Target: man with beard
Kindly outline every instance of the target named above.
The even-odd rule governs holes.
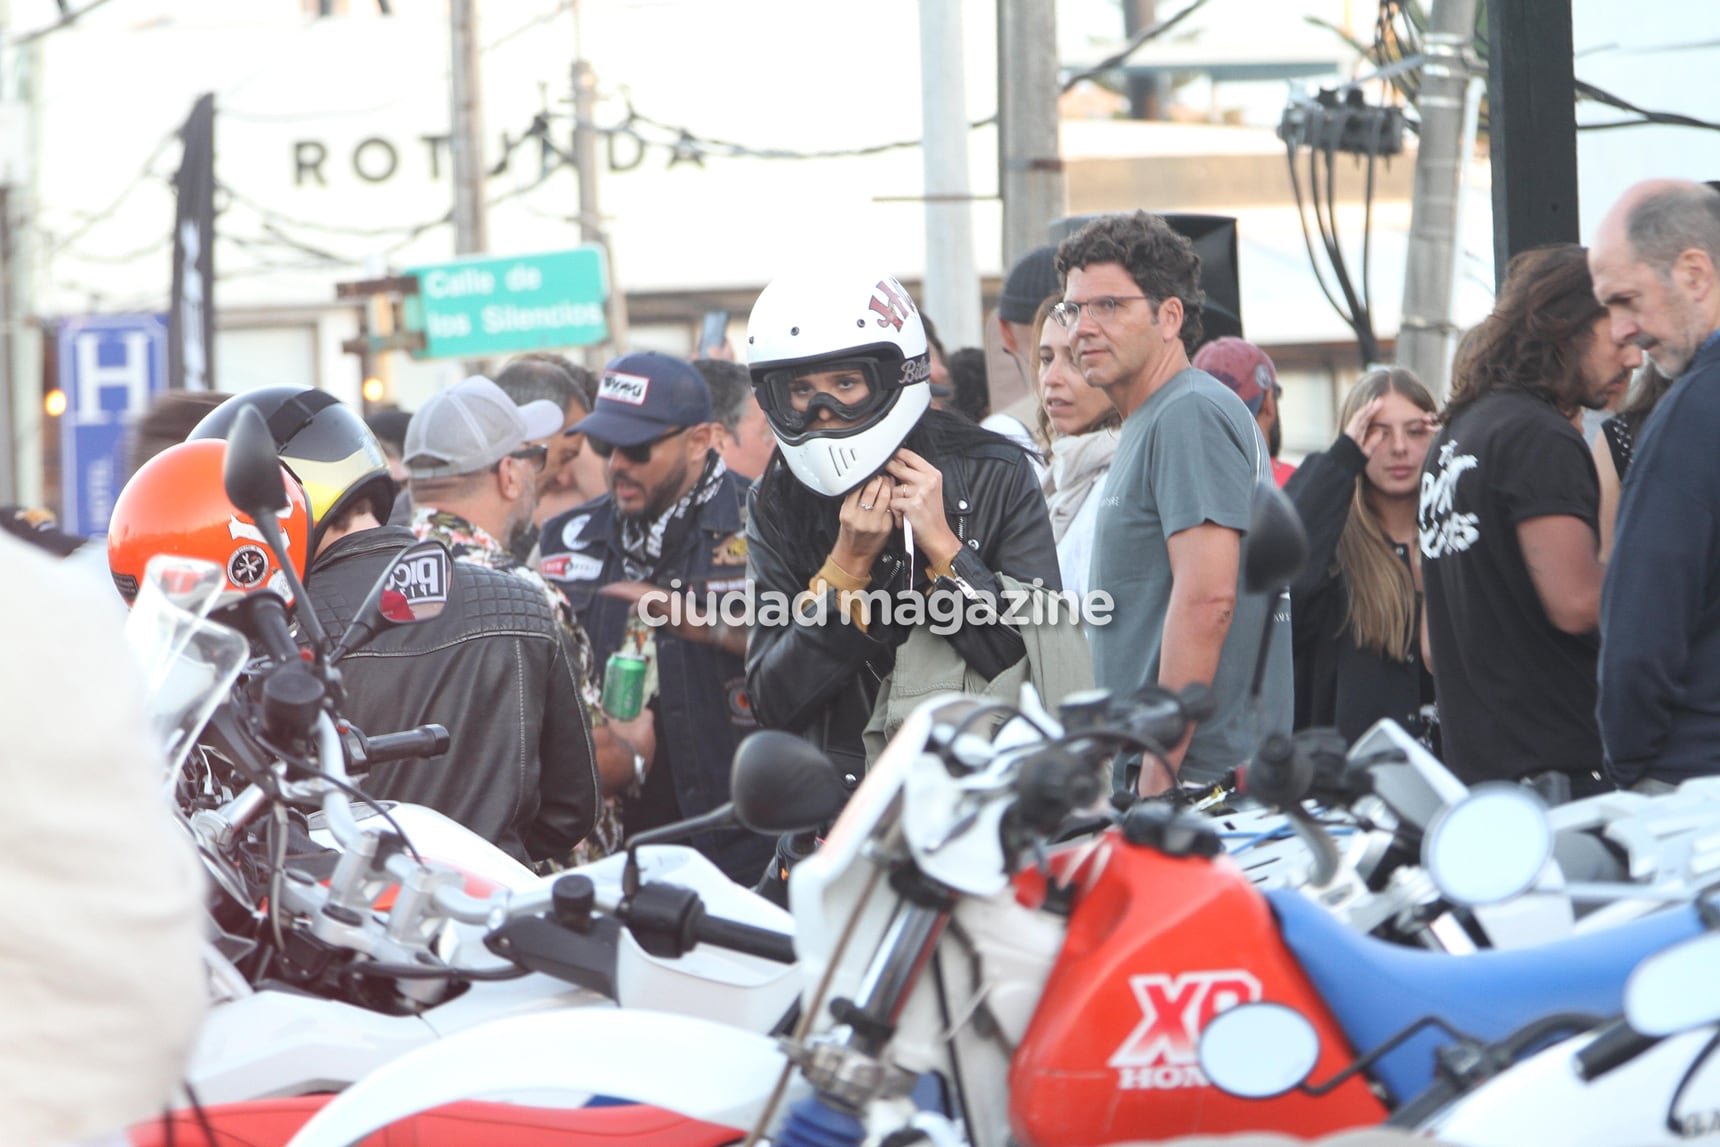
[[[1598,557],[1599,482],[1578,425],[1581,409],[1603,407],[1641,361],[1637,348],[1616,340],[1594,295],[1584,248],[1566,243],[1525,252],[1512,259],[1492,313],[1464,337],[1457,351],[1443,427],[1425,455],[1418,512],[1419,551],[1426,597],[1425,622],[1437,692],[1444,761],[1465,782],[1543,777],[1555,792],[1567,783],[1578,796],[1603,789],[1601,744],[1596,722],[1596,629],[1603,569]]]
[[[1630,187],[1602,221],[1590,257],[1595,296],[1610,315],[1612,336],[1642,349],[1662,374],[1676,380],[1640,431],[1622,497],[1602,599],[1599,718],[1609,774],[1616,783],[1653,792],[1692,776],[1720,773],[1720,528],[1720,473],[1712,458],[1720,433],[1720,193],[1695,182],[1655,180]]]
[[[654,736],[635,748],[635,780],[621,816],[629,834],[707,812],[728,800],[728,782],[735,745],[755,724],[745,685],[746,618],[744,604],[747,552],[745,524],[747,480],[727,469],[718,450],[709,388],[693,365],[664,354],[644,351],[614,359],[603,373],[594,412],[574,428],[606,463],[608,493],[545,523],[540,543],[540,571],[567,595],[592,639],[599,661],[619,652],[641,656],[646,663],[643,693]],[[701,834],[691,842],[733,879],[751,885],[772,855],[775,842],[737,829]]]
[[[455,568],[448,606],[439,616],[416,625],[385,628],[341,661],[346,715],[368,733],[386,733],[433,721],[450,729],[451,749],[439,758],[379,764],[361,778],[372,797],[424,804],[452,818],[521,861],[562,862],[591,829],[599,797],[591,731],[579,702],[585,675],[577,641],[560,625],[546,585],[523,591],[513,573],[488,569],[484,552],[468,541],[484,529],[461,519],[468,559]],[[412,530],[383,524],[395,491],[382,445],[359,415],[327,393],[310,387],[280,386],[246,392],[221,404],[191,431],[191,439],[226,439],[247,408],[262,416],[283,464],[303,486],[315,520],[306,592],[328,633],[343,633],[378,579],[414,539]],[[507,533],[507,513],[492,513],[472,490],[516,478],[531,464],[516,457],[525,441],[526,421],[542,419],[544,410],[518,410],[486,379],[472,379],[431,400],[410,431],[421,488],[435,488],[495,532]]]

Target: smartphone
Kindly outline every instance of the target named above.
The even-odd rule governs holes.
[[[696,357],[712,357],[714,352],[721,352],[727,343],[730,318],[729,312],[722,310],[710,310],[705,313],[698,342]]]

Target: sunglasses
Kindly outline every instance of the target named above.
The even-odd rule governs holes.
[[[548,447],[542,444],[537,444],[524,447],[505,456],[490,467],[492,472],[498,472],[502,461],[506,459],[514,459],[528,462],[534,473],[541,473],[545,467],[547,461]]]
[[[616,453],[620,453],[623,458],[637,466],[650,462],[655,446],[685,433],[689,428],[683,427],[641,444],[629,446],[620,446],[588,435],[586,442],[598,457],[606,460]]]

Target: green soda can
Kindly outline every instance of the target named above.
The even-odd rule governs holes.
[[[642,707],[647,664],[644,658],[634,653],[616,652],[607,659],[600,705],[608,716],[625,721],[638,717]]]

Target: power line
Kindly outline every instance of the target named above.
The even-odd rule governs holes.
[[[110,2],[110,0],[90,0],[92,1],[77,11],[68,11],[56,22],[40,29],[14,37],[11,43],[15,46],[22,46],[40,39],[54,32],[70,26],[84,16]]]
[[[1612,128],[1648,125],[1677,126],[1720,131],[1720,122],[1710,121],[1678,113],[1655,111],[1643,108],[1610,92],[1578,79],[1575,83],[1576,94],[1580,98],[1603,104],[1639,116],[1639,120],[1586,125],[1578,124],[1578,130],[1598,130]]]
[[[1209,0],[1194,0],[1186,8],[1174,15],[1138,31],[1121,50],[1097,64],[1069,78],[1061,87],[1060,94],[1065,94],[1082,81],[1094,78],[1121,65],[1136,51],[1145,44],[1167,33],[1206,4]]]

